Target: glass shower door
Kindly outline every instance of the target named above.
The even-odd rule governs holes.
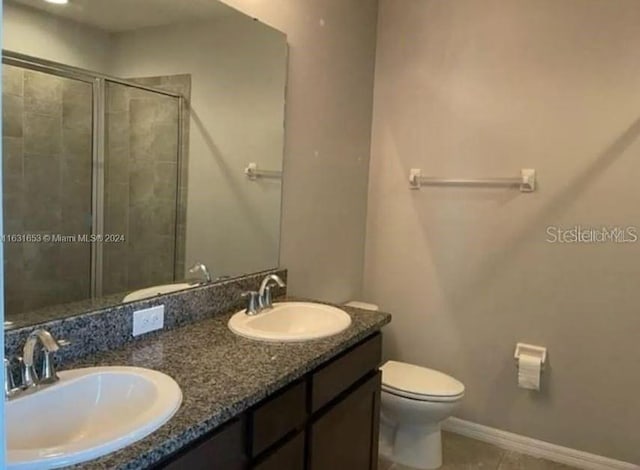
[[[3,63],[3,186],[5,241],[5,306],[8,319],[15,315],[48,306],[91,298],[91,244],[87,241],[92,232],[93,84],[89,82]]]
[[[180,134],[180,100],[172,96],[106,80],[105,85],[106,116],[105,120],[104,185],[104,233],[123,239],[118,243],[104,243],[102,249],[103,266],[102,279],[102,291],[105,295],[174,282],[176,278],[176,247]]]

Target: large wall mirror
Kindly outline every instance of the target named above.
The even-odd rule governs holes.
[[[212,281],[277,267],[279,254],[287,48],[285,35],[215,0],[3,0],[3,207],[4,211],[5,319],[10,327],[75,313],[82,308],[110,305],[193,286],[209,277]]]

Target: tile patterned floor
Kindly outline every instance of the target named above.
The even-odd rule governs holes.
[[[440,470],[572,470],[576,469],[568,466],[524,455],[511,451],[507,451],[486,443],[451,433],[443,433],[443,457],[444,463]],[[378,470],[412,470],[406,467],[381,460],[379,464]]]

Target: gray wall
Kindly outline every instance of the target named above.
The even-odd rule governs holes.
[[[380,10],[364,297],[395,313],[385,344],[388,355],[448,372],[466,384],[468,391],[458,415],[465,419],[577,449],[640,464],[638,389],[640,385],[639,313],[640,243],[587,245],[547,244],[546,226],[639,225],[637,176],[640,172],[640,9],[636,0],[507,0],[382,0]],[[430,174],[456,177],[515,176],[521,167],[537,168],[540,180],[539,192],[524,195],[512,190],[438,188],[408,189],[408,171],[415,166]],[[513,352],[518,340],[547,346],[551,357],[541,393],[533,393],[517,388]]]
[[[367,179],[369,162],[377,4],[375,0],[272,0],[268,2],[256,2],[252,0],[224,0],[230,5],[286,33],[290,49],[286,115],[285,174],[283,189],[283,212],[281,242],[281,265],[289,268],[290,294],[340,301],[359,296],[361,289],[365,228]]]

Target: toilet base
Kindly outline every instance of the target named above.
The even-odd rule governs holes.
[[[394,462],[419,470],[433,470],[442,466],[442,447],[441,428],[440,423],[429,426],[403,426],[395,428],[395,434],[392,447],[391,458]]]
[[[393,447],[394,440],[395,436],[395,428],[394,424],[385,419],[385,415],[382,415],[380,420],[379,443],[379,455],[387,460],[392,461]]]

